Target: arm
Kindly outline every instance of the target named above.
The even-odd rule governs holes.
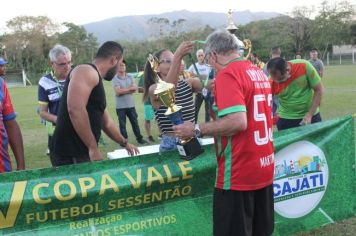
[[[320,64],[320,68],[319,75],[322,79],[324,72],[324,65],[322,61],[323,60],[319,60]]]
[[[93,68],[88,65],[80,65],[74,69],[71,75],[71,80],[69,84],[67,97],[68,111],[72,124],[76,132],[88,149],[90,158],[92,161],[97,160],[101,160],[102,158],[98,148],[96,140],[91,130],[90,123],[86,107],[90,94],[94,87],[98,84],[99,80],[97,73]]]
[[[309,110],[305,116],[304,118],[304,122],[307,124],[310,124],[313,116],[315,113],[318,107],[320,106],[321,100],[323,93],[324,88],[323,87],[322,83],[321,82],[318,84],[313,88],[314,92],[312,103],[312,104]]]
[[[117,126],[113,121],[109,115],[108,111],[106,109],[103,116],[102,130],[110,137],[108,138],[110,138],[122,146],[125,147],[129,154],[132,155],[138,154],[139,152],[137,148],[131,144],[127,143],[127,141],[121,134]]]
[[[217,136],[232,136],[238,132],[246,130],[247,126],[247,119],[246,112],[236,112],[227,115],[216,121],[205,123],[199,124],[202,135]],[[183,125],[173,126],[173,129],[176,136],[180,138],[187,138],[194,137],[195,133],[194,131],[195,125],[191,122],[185,122]]]
[[[24,153],[23,140],[22,136],[21,131],[17,122],[15,119],[13,119],[4,122],[5,128],[9,139],[9,143],[15,157],[17,165],[17,170],[24,170],[25,168]]]
[[[179,78],[181,62],[182,62],[182,58],[188,53],[190,53],[193,49],[195,44],[193,42],[187,41],[186,42],[182,42],[177,49],[174,54],[173,61],[171,65],[168,73],[166,78],[166,82],[176,84]]]
[[[137,86],[135,84],[133,80],[132,83],[130,86],[131,87],[126,88],[122,88],[118,85],[117,84],[114,88],[115,94],[117,96],[128,94],[131,94],[135,92],[137,90]]]
[[[154,94],[154,90],[156,89],[156,84],[154,84],[150,86],[149,91],[150,100],[152,105],[155,110],[159,109],[159,108],[161,105],[159,98]]]
[[[49,113],[48,110],[48,104],[45,104],[41,103],[40,106],[40,112],[39,114],[41,118],[47,121],[54,123],[56,123],[57,117],[58,116]]]
[[[188,84],[192,87],[193,92],[200,92],[203,88],[203,86],[201,82],[198,78],[194,77],[195,78],[190,78],[186,80]]]

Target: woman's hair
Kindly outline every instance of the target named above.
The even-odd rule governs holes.
[[[151,67],[151,64],[147,61],[145,65],[144,72],[144,85],[143,87],[144,91],[143,96],[143,100],[144,102],[149,100],[149,90],[150,86],[156,83],[156,80],[154,72]],[[155,53],[154,52],[154,57],[158,58],[158,60],[163,52],[168,51],[168,49],[163,49],[159,51]]]

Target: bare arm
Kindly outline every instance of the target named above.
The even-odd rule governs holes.
[[[235,134],[238,132],[246,130],[247,126],[247,119],[246,112],[238,112],[229,114],[216,121],[205,123],[199,124],[202,135],[217,136],[230,136]],[[194,124],[190,122],[185,122],[183,125],[173,126],[173,129],[176,136],[180,138],[187,138],[195,136],[194,129]]]
[[[139,152],[137,148],[131,144],[127,143],[127,141],[121,134],[117,126],[111,118],[107,110],[105,110],[103,117],[102,129],[109,137],[110,138],[122,146],[125,147],[129,154],[132,155],[138,154]]]
[[[202,134],[202,135],[215,136],[217,135],[222,136],[230,136],[235,134],[238,132],[246,130],[247,126],[247,119],[246,112],[234,112],[236,113],[229,114],[225,116],[218,120],[211,122],[201,124],[200,127]]]
[[[193,49],[195,44],[189,41],[185,41],[187,42],[182,42],[177,49],[174,54],[173,60],[166,78],[166,82],[176,84],[179,78],[181,62],[182,62],[182,58],[188,53],[190,53]]]
[[[47,121],[54,123],[56,123],[57,117],[58,116],[49,113],[48,110],[48,105],[46,104],[40,104],[40,112],[39,114],[41,118]]]
[[[4,123],[7,134],[9,139],[9,143],[15,157],[17,165],[17,170],[24,170],[25,168],[24,151],[22,134],[18,124],[16,120],[14,118],[13,120],[5,121]]]
[[[321,68],[319,72],[319,76],[322,78],[323,77],[324,69],[325,68]]]
[[[312,103],[312,104],[308,112],[305,116],[304,118],[304,122],[308,124],[311,123],[312,116],[314,115],[317,109],[320,105],[323,92],[324,89],[322,84],[321,82],[313,88],[314,92]]]
[[[154,93],[154,91],[156,88],[156,84],[154,84],[150,86],[149,91],[150,100],[152,105],[155,110],[160,109],[158,108],[162,105],[161,104],[158,98]]]
[[[203,85],[200,80],[196,77],[192,78],[187,79],[188,84],[192,87],[193,92],[199,92],[203,89]],[[204,78],[204,75],[202,75],[202,78]],[[205,78],[206,80],[206,75]]]
[[[122,88],[119,86],[115,86],[114,89],[116,96],[118,96],[128,94],[134,93],[137,89],[137,87],[134,82],[133,80],[132,83],[130,86],[131,87],[126,88]]]
[[[98,84],[99,80],[97,73],[91,66],[87,65],[80,65],[74,69],[71,75],[71,80],[69,84],[67,97],[68,111],[71,121],[76,132],[86,146],[89,150],[89,155],[91,160],[101,160],[102,158],[98,148],[96,140],[92,132],[88,115],[86,108],[87,103],[92,90]]]

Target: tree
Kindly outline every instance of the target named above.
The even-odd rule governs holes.
[[[351,2],[345,1],[335,3],[331,3],[327,1],[323,1],[321,5],[318,16],[315,17],[313,30],[312,35],[314,47],[318,49],[321,53],[323,59],[328,50],[332,45],[337,44],[343,44],[351,41],[350,24],[355,16],[354,6],[349,3]]]
[[[51,40],[50,36],[59,30],[59,26],[46,16],[40,16],[36,17],[30,16],[18,16],[7,22],[7,26],[11,32],[4,35],[4,40],[3,42],[6,47],[8,55],[13,61],[17,67],[24,68],[30,70],[39,71],[46,62],[47,53],[51,44]]]
[[[59,43],[64,45],[69,48],[72,52],[72,60],[76,63],[87,63],[92,61],[94,57],[94,53],[95,53],[98,47],[98,43],[96,37],[92,33],[88,33],[83,26],[78,26],[72,23],[66,22],[62,24],[66,29],[65,32],[61,33],[57,35]]]
[[[295,7],[292,12],[291,15],[293,19],[293,20],[289,22],[290,26],[288,33],[292,40],[294,44],[294,52],[303,52],[310,44],[311,35],[312,29],[312,21],[310,17],[314,9],[304,6],[301,7]]]

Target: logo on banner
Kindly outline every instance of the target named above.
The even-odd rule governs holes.
[[[306,215],[316,208],[323,197],[326,190],[328,179],[328,168],[325,156],[323,152],[319,147],[312,143],[307,141],[299,141],[284,148],[275,154],[274,184],[273,185],[274,193],[275,211],[280,215],[287,218],[298,218]]]

